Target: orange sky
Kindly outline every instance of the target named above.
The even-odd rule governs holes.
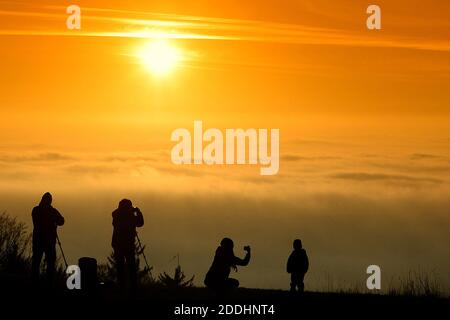
[[[0,1],[1,77],[0,114],[2,150],[6,153],[29,152],[81,153],[84,159],[95,159],[97,151],[107,154],[161,152],[167,156],[173,144],[170,140],[170,132],[179,127],[192,128],[193,120],[202,120],[205,127],[232,128],[281,128],[281,155],[318,153],[331,154],[349,152],[343,149],[332,150],[326,145],[312,151],[308,145],[295,145],[298,140],[332,140],[359,145],[362,153],[399,154],[403,156],[418,153],[446,153],[450,127],[449,54],[450,50],[449,23],[444,14],[450,5],[445,1],[433,1],[425,5],[418,1],[379,1],[382,12],[382,30],[370,31],[366,28],[366,2],[358,1],[331,4],[327,1],[283,1],[274,6],[268,1],[240,4],[233,2],[199,1],[194,5],[183,2],[129,1],[125,7],[118,1],[78,1],[82,11],[82,30],[67,30],[66,25],[65,1],[43,1],[31,4],[19,1]],[[140,49],[155,40],[155,35],[166,37],[168,42],[179,49],[182,59],[168,75],[160,76],[150,73],[137,56]],[[289,162],[279,172],[289,172]],[[170,159],[162,158],[170,165]]]
[[[378,2],[382,9],[382,31],[368,31],[365,26],[365,1],[346,1],[330,5],[328,1],[280,1],[275,7],[268,1],[249,4],[215,1],[199,1],[194,5],[183,2],[130,1],[125,8],[117,1],[100,1],[78,2],[82,9],[82,31],[70,31],[65,28],[65,8],[52,1],[29,5],[13,1],[1,1],[0,26],[2,49],[0,58],[1,78],[2,125],[17,127],[18,118],[25,123],[33,119],[50,120],[50,128],[57,122],[107,126],[110,121],[150,127],[163,124],[171,127],[174,120],[190,121],[194,118],[213,121],[239,119],[275,122],[276,126],[307,116],[321,116],[326,123],[334,122],[331,117],[364,116],[374,118],[392,115],[424,117],[449,115],[449,23],[445,15],[449,6],[446,1],[433,1],[420,5],[421,1],[390,1]],[[150,40],[134,37],[136,32],[149,31],[191,36],[198,39],[171,40],[183,50],[186,59],[169,78],[153,79],[132,55],[137,47]],[[170,27],[158,27],[162,20]],[[204,35],[212,38],[204,41]]]

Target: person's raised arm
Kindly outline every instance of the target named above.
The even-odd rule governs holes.
[[[246,251],[246,255],[243,259],[236,257],[234,259],[234,263],[235,265],[244,266],[248,265],[249,261],[250,261],[251,253],[250,253],[251,251],[250,246],[245,246],[244,249]]]

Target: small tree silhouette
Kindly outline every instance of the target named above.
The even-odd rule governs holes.
[[[168,274],[165,272],[159,275],[158,279],[160,284],[165,287],[170,288],[180,288],[193,287],[193,282],[195,275],[192,276],[189,280],[185,280],[186,276],[182,270],[180,265],[179,262],[179,255],[177,255],[178,261],[177,268],[176,266],[174,276],[173,278]]]
[[[25,273],[29,271],[31,261],[30,257],[31,241],[31,237],[27,232],[25,224],[12,217],[5,212],[0,215],[0,271],[10,273]]]

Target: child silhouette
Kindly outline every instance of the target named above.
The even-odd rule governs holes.
[[[291,292],[296,292],[297,288],[299,293],[304,293],[304,277],[309,267],[309,260],[305,250],[302,247],[302,243],[300,239],[296,239],[293,243],[293,247],[294,249],[290,255],[288,259],[287,266],[287,272],[291,274],[291,281],[290,288]]]

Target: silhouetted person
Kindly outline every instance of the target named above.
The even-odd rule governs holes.
[[[137,270],[135,253],[136,251],[135,241],[136,233],[136,227],[142,227],[144,224],[143,216],[139,208],[134,208],[131,201],[127,199],[124,199],[119,202],[118,208],[112,213],[113,221],[113,228],[112,245],[116,262],[117,274],[117,278],[119,286],[122,290],[125,288],[125,263],[128,270],[129,279],[129,286],[131,293],[134,293],[137,285]]]
[[[228,277],[232,268],[237,272],[237,266],[245,266],[249,263],[251,254],[250,253],[250,246],[245,246],[246,255],[244,259],[236,257],[233,250],[234,244],[232,240],[228,238],[224,238],[221,242],[215,253],[215,256],[212,264],[205,278],[204,283],[207,287],[216,291],[219,293],[224,293],[239,287],[239,281]]]
[[[302,247],[302,243],[300,239],[296,239],[293,243],[293,247],[294,249],[288,259],[287,266],[287,272],[291,274],[291,281],[290,288],[291,292],[296,292],[297,288],[300,293],[304,293],[304,277],[309,267],[309,260],[306,251]]]
[[[57,226],[62,226],[64,223],[64,218],[52,205],[52,195],[48,192],[43,195],[38,206],[34,207],[32,211],[33,229],[32,247],[33,251],[32,260],[32,279],[34,286],[39,283],[40,264],[43,256],[45,253],[46,269],[46,274],[49,287],[50,289],[53,284],[53,280],[55,272],[56,250]]]

